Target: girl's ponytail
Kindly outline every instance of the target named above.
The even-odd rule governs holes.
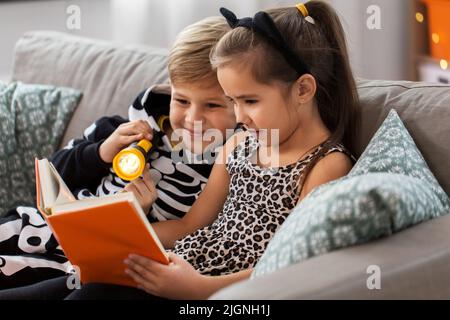
[[[330,71],[330,76],[322,85],[324,90],[320,90],[317,99],[318,99],[319,111],[323,121],[332,132],[331,139],[332,143],[341,142],[353,153],[355,152],[355,136],[358,129],[360,120],[358,94],[356,88],[356,84],[350,67],[349,58],[344,31],[337,14],[327,3],[320,1],[310,1],[305,4],[309,14],[314,20],[314,25],[319,31],[328,43],[332,58],[332,68]]]
[[[310,1],[305,4],[309,15],[314,22],[308,22],[307,27],[312,33],[311,43],[318,42],[326,43],[325,47],[313,49],[316,54],[320,54],[320,51],[328,53],[324,55],[328,61],[322,61],[326,68],[320,68],[316,66],[314,75],[317,81],[318,87],[316,99],[320,115],[324,123],[331,132],[331,136],[304,170],[299,183],[299,194],[308,174],[319,160],[327,153],[330,148],[341,142],[351,153],[355,155],[355,138],[360,124],[359,101],[355,82],[350,65],[344,30],[336,13],[327,3],[320,1]]]

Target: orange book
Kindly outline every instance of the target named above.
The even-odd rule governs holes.
[[[35,159],[37,207],[46,220],[53,233],[71,264],[78,267],[81,283],[98,282],[132,286],[136,286],[135,282],[124,273],[126,266],[122,261],[131,253],[135,253],[165,264],[169,263],[168,256],[133,193],[129,192],[120,193],[101,197],[77,200],[70,191],[52,164],[46,159],[39,160]]]

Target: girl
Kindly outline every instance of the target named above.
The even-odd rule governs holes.
[[[297,7],[281,8],[257,13],[254,18],[238,19],[226,9],[221,10],[233,29],[220,40],[210,58],[217,69],[218,79],[225,93],[234,104],[237,120],[248,130],[237,134],[225,144],[218,156],[205,189],[182,221],[157,222],[153,225],[164,246],[171,249],[170,258],[172,263],[167,266],[132,254],[125,262],[128,273],[142,291],[110,285],[88,284],[69,295],[68,299],[110,298],[177,299],[205,299],[216,291],[237,281],[248,278],[273,235],[295,206],[316,186],[346,175],[353,165],[347,148],[351,151],[358,118],[356,89],[349,65],[342,27],[333,9],[323,2],[311,1]],[[279,140],[273,135],[265,137],[263,131],[278,133]],[[268,161],[263,163],[262,153],[267,155]]]

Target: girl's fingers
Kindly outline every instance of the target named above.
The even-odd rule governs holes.
[[[143,173],[143,177],[142,181],[143,181],[150,192],[154,195],[156,195],[156,189],[150,174],[149,168],[150,168],[149,164],[147,163]]]
[[[179,264],[183,262],[184,261],[185,261],[184,259],[172,252],[169,252],[168,254],[170,262],[175,264]]]
[[[134,266],[139,265],[148,270],[154,271],[156,272],[158,271],[158,267],[162,265],[160,263],[142,256],[135,254],[130,254],[127,260]]]
[[[141,263],[136,262],[136,261],[129,257],[124,262],[128,267],[131,271],[133,271],[146,280],[154,283],[157,278],[157,274],[154,269],[154,268],[150,262],[146,265]],[[152,260],[146,259],[147,260],[151,262],[153,262]]]
[[[146,185],[142,179],[138,177],[138,178],[132,181],[131,184],[133,184],[133,185],[139,193],[140,196],[145,198],[148,193],[148,189]]]
[[[154,283],[148,279],[142,276],[137,272],[129,268],[125,270],[125,273],[129,276],[140,286],[147,289],[150,289],[154,287]]]
[[[130,263],[128,259],[128,264],[127,262],[128,269],[132,271],[138,275],[136,278],[142,282],[145,282],[147,278],[148,282],[152,278],[152,274],[149,272],[143,267],[137,264],[135,264],[131,262]]]
[[[131,182],[131,183],[128,184],[125,188],[127,191],[132,192],[133,192],[138,200],[138,202],[141,197],[142,199],[142,195],[136,186],[136,185]]]

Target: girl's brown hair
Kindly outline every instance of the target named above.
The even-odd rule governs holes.
[[[350,66],[344,31],[336,12],[325,2],[312,0],[305,4],[310,16],[314,19],[314,23],[308,22],[296,7],[288,7],[271,9],[266,11],[272,19],[286,42],[304,63],[308,66],[310,73],[316,80],[317,88],[315,99],[322,120],[332,134],[321,150],[302,175],[300,186],[301,187],[308,173],[317,162],[327,151],[331,147],[341,142],[353,154],[355,150],[355,137],[360,121],[358,96],[355,83]],[[246,28],[239,27],[228,32],[217,44],[211,54],[211,62],[214,68],[233,63],[244,63],[251,66],[252,73],[256,80],[262,83],[268,83],[279,82],[292,85],[298,78],[298,74],[287,62],[279,51],[269,44],[266,38]]]

